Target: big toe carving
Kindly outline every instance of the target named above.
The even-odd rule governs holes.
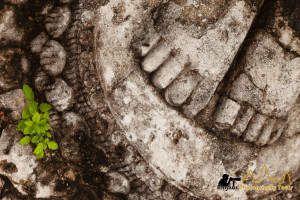
[[[200,111],[206,107],[214,93],[218,85],[224,76],[231,64],[251,25],[253,20],[257,13],[258,7],[254,8],[245,1],[229,1],[225,7],[223,13],[217,21],[213,20],[213,16],[207,15],[207,18],[202,19],[202,23],[198,24],[198,30],[188,32],[194,25],[194,21],[183,12],[189,6],[183,6],[182,16],[191,23],[184,26],[180,23],[170,23],[166,15],[173,9],[180,9],[179,5],[173,3],[169,3],[168,7],[158,20],[154,33],[150,32],[143,42],[137,41],[134,46],[138,53],[142,58],[141,66],[152,78],[152,83],[159,89],[166,89],[165,93],[168,98],[170,93],[180,93],[182,87],[179,83],[181,79],[186,79],[190,84],[181,83],[186,85],[187,89],[186,93],[178,106],[181,106],[184,114],[189,117],[193,117]],[[211,8],[213,12],[219,13],[215,9],[223,5],[222,2],[214,2]],[[207,13],[205,7],[200,6],[198,13]],[[189,74],[196,73],[202,78],[196,80]],[[192,33],[196,32],[199,35],[197,39]],[[214,28],[207,29],[208,24]],[[157,29],[161,31],[156,32]]]

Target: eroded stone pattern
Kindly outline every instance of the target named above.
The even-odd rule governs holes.
[[[57,42],[53,40],[49,40],[49,41],[45,43],[43,48],[40,54],[40,63],[44,70],[48,72],[49,75],[56,76],[60,74],[63,70],[66,62],[66,53],[63,47]]]
[[[59,78],[57,78],[54,84],[50,86],[50,90],[45,92],[45,96],[48,102],[52,105],[59,111],[63,111],[68,109],[73,105],[74,101],[74,91],[68,86],[66,82]]]
[[[47,14],[45,20],[45,27],[48,32],[52,37],[57,38],[61,36],[68,27],[70,23],[71,19],[71,12],[68,6],[56,7],[55,5]]]
[[[98,40],[97,53],[98,69],[104,84],[104,90],[112,112],[127,138],[153,166],[158,174],[162,174],[179,187],[184,185],[197,196],[204,194],[212,197],[212,194],[221,195],[211,183],[217,181],[200,174],[222,174],[225,168],[238,172],[240,167],[233,163],[239,160],[239,164],[251,168],[249,157],[254,151],[258,153],[252,158],[256,169],[263,161],[276,166],[273,173],[281,171],[283,167],[292,171],[298,168],[297,161],[285,161],[280,164],[276,158],[266,157],[272,150],[288,157],[298,157],[298,150],[289,146],[299,145],[299,135],[294,135],[290,138],[281,136],[285,130],[287,117],[291,108],[297,106],[295,103],[298,96],[298,64],[292,63],[298,56],[279,47],[275,37],[271,36],[271,42],[263,47],[254,44],[259,41],[263,43],[269,40],[258,39],[261,31],[266,38],[270,35],[262,28],[254,25],[246,41],[244,40],[253,20],[260,8],[261,2],[255,2],[233,1],[225,13],[198,39],[189,26],[182,26],[176,21],[182,9],[171,1],[161,6],[149,5],[137,1],[133,3],[110,2],[99,9]],[[249,74],[248,68],[259,71],[266,69],[271,72],[274,67],[280,75],[290,70],[294,72],[290,79],[282,78],[274,72],[263,77],[257,73]],[[190,94],[183,94],[179,91],[171,93],[168,89],[173,83],[181,86],[185,84]],[[191,68],[199,75],[199,82],[187,73],[182,76],[180,72]],[[290,101],[278,91],[280,87],[289,87],[286,91],[292,96]],[[199,123],[201,127],[207,127],[218,136],[213,136],[202,129],[195,128],[194,123]],[[231,153],[237,148],[244,155],[235,155],[233,160],[224,152]],[[260,89],[255,80],[268,82],[268,87]],[[203,45],[188,54],[185,52],[198,45],[197,40]],[[195,120],[188,121],[176,112],[181,112]],[[240,191],[240,199],[253,195]],[[262,56],[261,67],[253,63]],[[175,106],[170,108],[161,98],[165,96],[168,103]],[[237,134],[241,139],[232,138],[229,132]],[[269,2],[262,7],[263,11],[268,8]],[[217,168],[211,164],[215,162],[220,163]],[[272,48],[276,49],[275,53],[268,54]],[[227,198],[234,198],[234,194],[228,194]],[[256,144],[248,146],[247,141]],[[196,89],[188,89],[194,84]],[[257,145],[267,145],[261,149]],[[260,47],[264,53],[258,53]],[[180,77],[181,81],[176,81],[176,77]],[[249,63],[245,62],[250,56]],[[190,188],[191,181],[194,188]],[[194,67],[193,63],[200,64]],[[139,65],[142,70],[137,70]],[[200,57],[194,57],[193,53]]]
[[[16,20],[15,16],[16,14],[15,8],[9,6],[5,6],[0,12],[0,40],[2,45],[4,45],[7,43],[20,43],[23,38],[24,34],[24,30],[21,29],[17,27]]]
[[[24,76],[22,75],[22,71],[24,72],[27,70],[24,68],[28,68],[29,62],[24,55],[20,48],[11,48],[7,47],[9,48],[2,48],[2,50],[0,50],[0,70],[1,68],[0,75],[0,89],[3,91],[10,91],[8,90],[19,88],[22,84],[22,83]]]
[[[242,0],[220,1],[128,1],[60,0],[43,4],[35,21],[41,27],[35,38],[25,41],[17,34],[14,14],[17,8],[4,7],[0,17],[5,28],[0,31],[1,42],[16,44],[23,43],[30,47],[32,54],[28,57],[20,50],[11,50],[18,51],[21,77],[11,77],[17,84],[0,77],[0,89],[7,93],[0,94],[0,109],[8,110],[14,121],[18,119],[25,104],[10,104],[12,98],[24,99],[21,90],[12,90],[31,80],[39,99],[45,99],[54,106],[49,121],[54,138],[58,141],[60,150],[53,153],[46,153],[45,163],[37,161],[28,188],[23,189],[17,180],[21,175],[9,175],[18,172],[20,164],[13,155],[0,161],[0,174],[7,176],[21,194],[12,192],[12,187],[6,192],[1,191],[1,176],[0,181],[0,197],[7,199],[19,199],[31,194],[30,198],[105,199],[198,199],[185,192],[201,197],[221,198],[222,194],[216,190],[217,179],[226,171],[232,173],[253,167],[251,163],[259,165],[263,162],[277,164],[273,168],[273,173],[286,169],[296,180],[299,141],[296,135],[299,131],[299,40],[294,22],[298,10],[297,3],[283,3],[279,1],[265,3],[260,12],[263,1],[246,1]],[[8,57],[9,50],[1,50],[0,65],[4,77],[9,77],[10,61]],[[257,194],[245,194],[241,192],[234,194],[226,194],[223,198],[260,198]],[[293,192],[277,194],[278,199],[297,198],[299,192],[296,188]],[[267,7],[271,9],[260,16],[261,20],[253,24],[254,18]],[[15,138],[11,143],[3,142],[4,146],[19,147]],[[269,145],[261,150],[255,146],[251,147],[243,140],[260,146]],[[234,156],[231,151],[236,148],[244,153]],[[8,1],[12,4],[22,5],[27,1]],[[217,137],[201,128],[203,126],[216,133]],[[267,157],[271,152],[276,154],[272,161]],[[255,33],[247,35],[252,24]],[[293,148],[287,153],[287,146],[292,144]],[[278,157],[290,158],[283,162]],[[8,128],[0,137],[6,137]],[[7,32],[13,33],[15,37],[8,36]],[[233,133],[229,139],[227,131]],[[211,177],[212,170],[217,177]],[[238,141],[231,137],[239,137]]]

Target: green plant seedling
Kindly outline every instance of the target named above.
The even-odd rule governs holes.
[[[34,101],[34,93],[32,89],[28,85],[24,84],[23,89],[24,94],[27,99],[27,104],[28,108],[24,109],[22,112],[22,119],[18,123],[18,130],[22,132],[25,135],[19,142],[20,145],[26,145],[30,143],[36,144],[36,148],[35,148],[33,153],[35,154],[37,158],[41,159],[44,155],[44,151],[48,148],[52,150],[56,150],[58,148],[58,144],[55,142],[48,139],[53,137],[49,131],[50,126],[47,122],[48,118],[49,120],[49,115],[48,111],[53,107],[46,103],[37,104],[39,103]]]

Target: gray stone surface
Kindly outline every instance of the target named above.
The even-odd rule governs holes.
[[[265,122],[267,118],[266,116],[259,114],[255,114],[252,118],[249,124],[248,125],[248,129],[246,130],[244,139],[247,141],[251,141],[251,142],[255,141],[261,132],[262,129]]]
[[[180,63],[174,58],[171,58],[165,62],[158,71],[156,71],[152,80],[154,85],[160,89],[165,88],[179,75],[182,70],[183,70],[184,67],[185,66]]]
[[[234,99],[235,100],[242,102],[245,101],[251,104],[254,108],[258,109],[263,98],[263,92],[252,83],[249,78],[246,74],[241,74],[236,80],[233,84],[232,89],[230,95],[230,97]]]
[[[24,30],[21,29],[17,27],[15,16],[15,9],[12,7],[8,6],[4,6],[4,7],[0,12],[0,40],[6,42],[4,43],[11,42],[15,42],[20,43],[23,38],[24,34]]]
[[[230,99],[226,98],[224,98],[221,103],[217,111],[216,116],[215,122],[218,123],[218,124],[220,127],[228,125],[233,125],[235,121],[240,109],[240,105]]]
[[[300,58],[287,53],[268,33],[258,33],[255,39],[256,41],[249,48],[246,54],[246,59],[245,68],[247,75],[248,73],[254,85],[261,90],[264,90],[264,99],[259,98],[260,102],[253,105],[258,108],[259,107],[260,112],[269,115],[273,114],[277,117],[285,117],[295,102],[300,93],[300,85],[299,81],[300,77]],[[252,94],[254,92],[248,92]]]
[[[251,119],[255,113],[255,110],[251,107],[249,107],[245,109],[247,110],[242,111],[241,115],[239,116],[238,117],[234,123],[233,127],[231,131],[239,136],[245,131]]]
[[[0,147],[0,163],[11,163],[10,164],[11,167],[7,168],[2,168],[0,164],[0,174],[8,176],[13,183],[16,188],[23,194],[27,194],[26,188],[30,186],[31,184],[35,184],[36,178],[34,174],[34,170],[35,170],[37,166],[37,162],[35,157],[32,153],[33,149],[29,146],[22,146],[18,144],[18,143],[22,136],[17,130],[16,126],[10,126],[3,130],[0,139],[1,146]]]
[[[129,182],[126,177],[121,174],[116,172],[112,172],[107,174],[109,180],[108,189],[110,192],[115,193],[127,194],[129,192],[130,188]]]
[[[24,108],[25,109],[27,105],[26,104],[26,99],[22,90],[23,89],[18,89],[2,94],[0,94],[0,109],[1,107],[12,111],[12,113],[11,114],[14,120],[18,120],[21,119],[21,115]]]
[[[40,53],[42,50],[42,48],[47,41],[48,41],[48,37],[45,32],[42,32],[34,38],[30,43],[31,51],[34,53]]]
[[[36,72],[34,79],[35,87],[38,92],[42,92],[46,90],[50,85],[50,76],[42,69],[38,69]]]
[[[74,93],[71,87],[68,86],[66,82],[59,78],[57,78],[54,84],[50,86],[51,88],[50,90],[45,92],[45,95],[48,102],[52,105],[59,111],[63,111],[69,108],[73,105],[74,101]]]
[[[180,105],[186,101],[191,94],[193,90],[196,86],[201,80],[200,76],[197,72],[193,71],[185,71],[166,89],[165,96],[166,101],[170,104],[176,106]]]
[[[62,119],[63,122],[62,127],[62,135],[60,145],[59,147],[62,153],[62,156],[67,160],[69,160],[75,162],[81,162],[83,157],[83,156],[80,150],[80,143],[81,145],[83,135],[80,134],[84,133],[84,134],[88,133],[87,126],[82,116],[72,112],[68,112],[63,114]]]

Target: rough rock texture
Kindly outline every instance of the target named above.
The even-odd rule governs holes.
[[[82,154],[78,151],[80,147],[80,142],[83,138],[85,134],[88,134],[89,129],[88,131],[87,125],[84,120],[81,116],[75,113],[67,112],[69,113],[64,113],[62,117],[63,123],[62,135],[62,139],[60,147],[61,153],[62,151],[62,156],[66,159],[74,162],[78,162],[82,161]]]
[[[15,10],[13,7],[5,6],[0,12],[0,40],[2,44],[6,44],[8,42],[12,42],[19,43],[23,39],[24,31],[21,29],[17,27],[15,16]]]
[[[30,44],[31,50],[34,53],[40,53],[42,50],[43,45],[48,41],[48,38],[45,32],[42,32],[34,38],[31,42]]]
[[[37,165],[36,159],[32,153],[32,148],[28,146],[22,146],[17,143],[21,138],[21,134],[19,134],[15,126],[10,126],[3,130],[1,136],[0,140],[1,144],[0,151],[0,174],[8,176],[18,190],[25,194],[27,194],[30,187],[35,181],[34,171]]]
[[[64,7],[55,7],[50,10],[45,19],[45,27],[49,34],[55,38],[56,38],[60,37],[67,28],[70,23],[71,19],[71,13],[68,7],[66,6],[62,6]]]
[[[71,107],[74,101],[74,93],[72,89],[72,88],[69,87],[66,82],[59,78],[57,78],[54,84],[49,87],[51,88],[50,90],[45,92],[45,94],[47,101],[53,105],[58,111],[62,111],[67,109]]]
[[[127,194],[129,192],[130,188],[129,181],[126,177],[119,173],[115,172],[113,173],[111,173],[107,174],[109,180],[108,189],[110,192],[115,193],[120,193]]]
[[[0,95],[0,108],[4,108],[9,110],[12,112],[11,114],[14,120],[18,120],[21,119],[22,110],[26,108],[26,100],[23,92],[22,89],[17,89]]]
[[[299,77],[300,31],[299,21],[300,5],[299,0],[228,0],[156,0],[152,1],[102,0],[54,0],[48,1],[4,0],[0,5],[0,199],[99,200],[119,200],[123,199],[140,200],[252,199],[299,199],[300,127]],[[20,146],[18,142],[21,136],[15,127],[26,104],[21,88],[25,82],[34,89],[36,101],[50,103],[53,107],[49,112],[50,131],[59,148],[55,151],[46,151],[43,160],[36,159],[32,153],[34,145]],[[242,179],[251,169],[256,180],[264,164],[268,167],[269,176],[281,182],[284,174],[288,171],[293,189],[272,191],[220,190],[217,186],[223,174]],[[253,184],[250,176],[242,182],[236,181],[236,186]],[[269,185],[273,183],[263,175],[260,184]],[[287,176],[283,185],[289,185]],[[24,157],[29,158],[29,162],[23,162]]]

